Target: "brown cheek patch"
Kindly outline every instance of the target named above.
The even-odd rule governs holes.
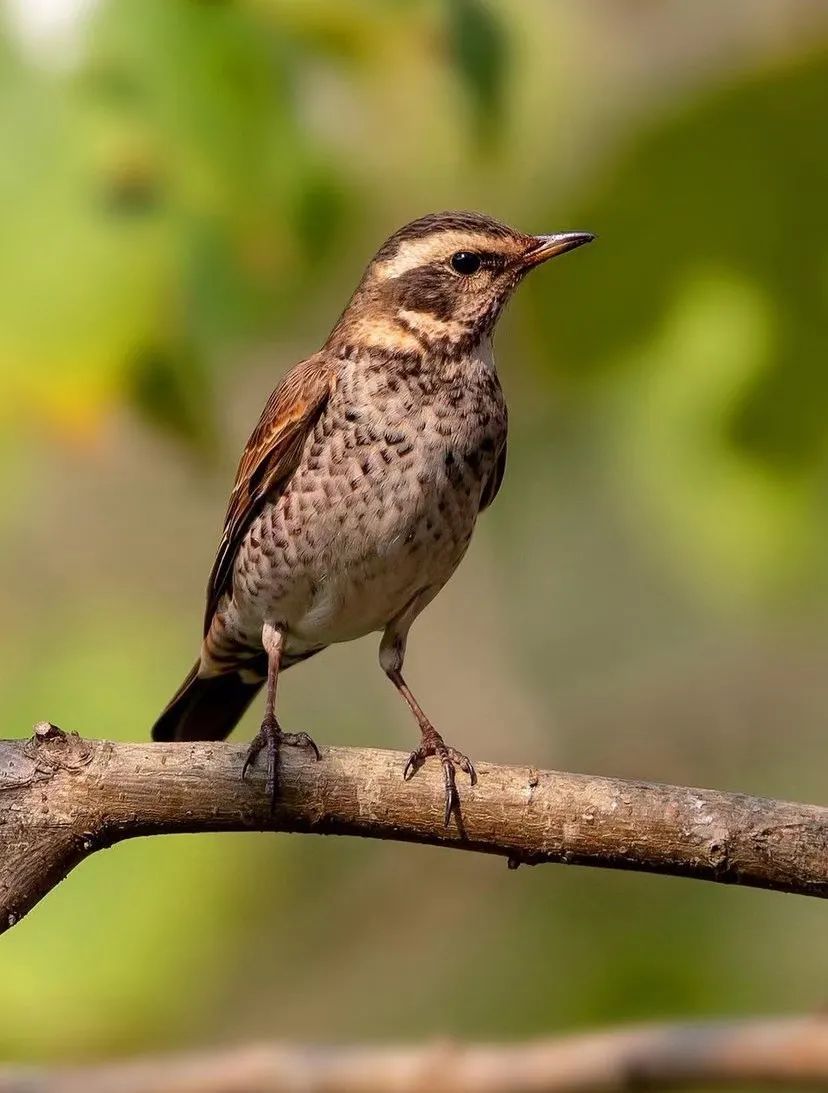
[[[394,281],[392,290],[395,303],[399,309],[427,313],[440,320],[447,320],[453,317],[457,308],[459,292],[457,283],[444,269],[431,266],[427,266],[407,272]]]

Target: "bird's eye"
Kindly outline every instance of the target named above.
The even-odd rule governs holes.
[[[481,262],[481,258],[477,253],[461,251],[456,253],[451,257],[450,264],[455,271],[463,275],[470,275],[476,272],[480,268]]]

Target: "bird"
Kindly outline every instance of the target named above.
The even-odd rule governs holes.
[[[442,763],[444,823],[458,806],[457,769],[476,782],[475,768],[466,755],[447,745],[414,696],[402,674],[410,626],[449,580],[466,552],[479,514],[492,504],[503,482],[507,449],[507,407],[494,362],[492,336],[502,309],[526,274],[548,260],[594,240],[590,232],[527,235],[483,213],[444,212],[425,215],[398,229],[380,246],[321,350],[291,368],[270,396],[241,456],[208,586],[199,659],[152,728],[154,740],[217,740],[228,736],[263,685],[266,689],[264,717],[243,761],[242,779],[264,751],[267,765],[266,790],[274,808],[281,748],[302,745],[320,759],[319,748],[308,734],[284,732],[277,718],[277,683],[283,671],[336,644],[380,632],[379,663],[416,718],[421,738],[401,773],[407,781],[433,756]]]

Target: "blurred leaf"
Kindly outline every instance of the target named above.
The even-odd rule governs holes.
[[[382,49],[384,35],[398,20],[405,3],[390,3],[386,0],[361,0],[344,5],[338,0],[315,0],[311,4],[304,0],[251,0],[251,6],[255,6],[258,14],[284,33],[299,47],[299,57],[308,52],[340,62],[362,65],[368,63],[375,52]]]
[[[598,403],[605,398],[607,373],[619,372],[617,388],[626,384],[641,394],[675,385],[687,406],[696,408],[692,429],[669,438],[659,426],[660,406],[635,407],[630,399],[615,401],[614,449],[609,463],[634,450],[636,467],[650,469],[644,490],[656,502],[651,513],[669,539],[677,529],[672,518],[684,512],[685,558],[707,585],[710,562],[723,564],[736,590],[757,593],[784,585],[809,542],[812,558],[825,521],[825,507],[818,504],[828,467],[828,278],[828,224],[824,215],[824,196],[828,189],[828,152],[813,136],[822,126],[828,91],[828,55],[822,53],[714,92],[635,139],[566,227],[588,227],[600,235],[595,247],[534,281],[530,289],[536,320],[554,354],[554,369],[574,385],[586,379]],[[738,388],[720,382],[730,366],[714,332],[729,326],[742,345],[728,344],[733,361],[742,360]],[[686,315],[695,284],[718,284],[720,296]],[[671,457],[681,451],[685,471],[668,477]],[[744,300],[751,300],[749,322],[738,313]],[[663,339],[668,328],[681,329],[681,340]],[[662,472],[662,488],[656,489],[652,475]]]
[[[612,388],[617,433],[614,439],[626,482],[640,483],[637,506],[662,525],[661,537],[671,556],[694,567],[700,559],[715,561],[701,571],[705,593],[725,601],[769,587],[784,587],[801,570],[806,559],[811,512],[805,483],[780,472],[732,443],[728,426],[735,405],[740,405],[766,367],[778,335],[773,303],[757,293],[755,284],[710,269],[689,279],[650,345]]]
[[[447,40],[450,57],[471,101],[478,140],[483,144],[497,136],[502,119],[503,112],[507,55],[505,28],[486,0],[446,0]]]
[[[333,176],[331,172],[320,167],[315,171],[309,167],[307,175],[295,194],[293,206],[293,218],[296,232],[305,252],[312,260],[329,254],[337,241],[339,229],[343,221],[345,204],[342,187]]]
[[[157,347],[147,349],[137,354],[130,372],[129,399],[146,420],[197,449],[203,457],[208,457],[217,449],[217,434],[215,418],[211,401],[207,395],[208,387],[203,365],[192,351],[181,348],[177,354],[173,349]]]
[[[303,295],[306,277],[319,275],[304,264],[306,250],[331,244],[344,200],[303,132],[293,85],[300,47],[245,5],[200,3],[195,0],[111,0],[92,14],[88,53],[79,72],[50,73],[18,60],[3,65],[0,140],[21,154],[3,158],[0,175],[0,416],[47,421],[53,433],[84,437],[95,432],[102,417],[120,401],[132,399],[149,418],[192,442],[204,443],[212,364],[226,357],[226,346],[261,335]]]

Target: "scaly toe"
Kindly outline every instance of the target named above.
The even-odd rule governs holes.
[[[280,733],[280,742],[288,746],[309,748],[313,753],[317,762],[321,757],[319,749],[314,740],[305,732],[300,732],[296,733]]]
[[[250,742],[244,761],[242,771],[242,781],[246,780],[249,769],[254,765],[257,758],[266,744],[261,732]]]
[[[272,811],[275,806],[276,794],[276,777],[277,757],[281,734],[278,724],[265,721],[256,736],[249,745],[242,769],[242,779],[245,780],[249,769],[255,764],[256,760],[262,751],[266,751],[267,762],[265,787]]]
[[[452,812],[460,806],[460,798],[456,785],[456,767],[468,775],[472,786],[477,783],[477,776],[473,765],[466,755],[446,745],[436,732],[424,739],[421,747],[411,752],[403,772],[403,779],[409,781],[424,764],[427,758],[434,756],[439,758],[443,768],[445,791],[445,805],[444,820],[445,826],[449,826]]]
[[[450,759],[446,756],[443,760],[443,765],[445,785],[445,801],[444,824],[445,828],[449,826],[453,809],[459,805],[459,798],[456,786],[454,767]]]
[[[466,773],[469,777],[471,786],[477,785],[477,776],[476,771],[472,763],[467,756],[453,748],[447,748],[448,756],[452,763]]]
[[[403,772],[403,779],[407,781],[414,777],[414,776],[424,763],[426,758],[419,749],[411,752]]]

